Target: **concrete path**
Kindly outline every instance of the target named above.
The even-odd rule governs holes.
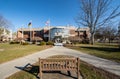
[[[55,55],[69,55],[73,56],[78,57],[82,60],[95,66],[106,70],[115,74],[120,75],[120,63],[118,63],[104,59],[97,57],[86,54],[75,50],[70,49],[60,46],[56,46],[39,52],[37,52],[33,54],[23,57],[17,59],[1,64],[0,65],[0,79],[4,79],[9,76],[15,73],[15,72],[20,71],[18,68],[15,67],[23,67],[29,63],[33,64],[33,63],[37,62],[39,57],[44,58]]]

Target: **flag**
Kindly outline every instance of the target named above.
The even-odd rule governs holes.
[[[50,20],[47,20],[45,24],[47,27],[50,23]]]
[[[28,27],[32,26],[32,22],[29,22],[28,25]]]

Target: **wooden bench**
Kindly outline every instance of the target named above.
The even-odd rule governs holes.
[[[60,70],[70,71],[75,70],[77,73],[77,78],[80,79],[80,75],[79,68],[80,63],[79,58],[55,58],[41,59],[39,57],[39,75],[40,79],[42,79],[42,71],[62,71]]]

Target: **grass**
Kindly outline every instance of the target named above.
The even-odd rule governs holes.
[[[34,66],[30,69],[29,67],[27,68],[23,71],[18,72],[7,78],[5,79],[36,79],[37,75],[39,72],[39,67],[37,62],[35,65],[36,66]],[[87,65],[85,64],[87,63],[81,62],[80,67],[81,72],[84,78],[85,79],[107,79],[105,77],[101,76],[99,76],[101,75],[97,73],[92,70],[92,68],[91,68]],[[59,55],[61,56],[57,55],[59,56],[54,56],[51,58],[60,58],[65,56]],[[67,56],[70,57],[72,56]],[[61,76],[61,78],[62,78],[62,77]]]
[[[38,51],[40,51],[49,47],[51,46],[45,46],[31,45],[25,45],[15,44],[1,43],[0,46],[0,64],[4,62],[6,62],[20,57],[28,55],[34,53]]]
[[[21,71],[17,73],[8,78],[5,79],[35,79],[37,78],[33,75],[29,73],[24,71]]]
[[[39,67],[37,63],[35,65],[31,67],[27,67],[23,70],[16,73],[5,79],[37,79],[38,77],[37,76],[39,72]]]
[[[99,74],[96,73],[90,68],[85,64],[81,62],[80,68],[81,70],[81,72],[84,77],[84,79],[106,79],[104,77],[99,75]],[[39,72],[35,70],[31,71],[32,70],[28,71],[22,71],[18,72],[11,76],[5,79],[36,79],[36,76],[38,75],[33,75]],[[37,67],[39,67],[38,64]],[[32,68],[35,69],[37,68]],[[61,78],[62,78],[62,77],[61,76]]]
[[[105,44],[101,43],[103,44],[97,43],[99,44],[91,45],[85,44],[81,44],[71,47],[70,48],[81,51],[82,52],[97,56],[103,58],[111,60],[118,62],[120,62],[120,50],[117,44]]]
[[[80,67],[81,71],[81,75],[82,74],[84,79],[107,79],[103,76],[102,76],[94,71],[93,70],[92,68],[87,65],[85,64],[87,63],[81,62]]]

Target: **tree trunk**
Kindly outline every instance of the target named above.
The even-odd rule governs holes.
[[[119,37],[118,44],[120,50],[120,35]]]
[[[109,45],[111,42],[110,37],[109,39]]]
[[[95,44],[94,43],[94,33],[91,33],[90,42],[91,45]]]

